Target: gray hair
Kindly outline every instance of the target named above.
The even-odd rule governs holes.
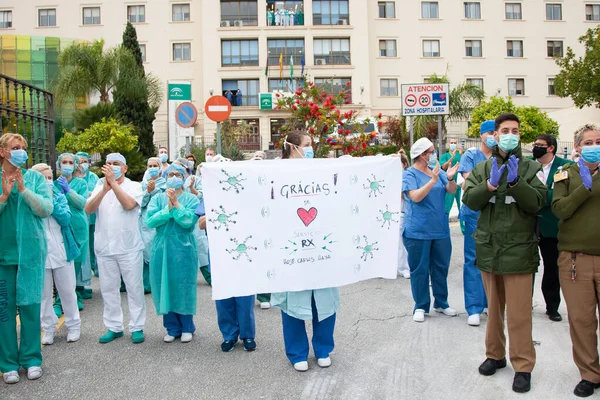
[[[588,131],[593,131],[600,132],[600,127],[594,124],[585,124],[577,129],[574,134],[574,141],[576,145],[580,146],[582,141],[583,141],[583,135]]]

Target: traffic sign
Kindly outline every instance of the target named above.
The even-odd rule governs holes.
[[[230,116],[231,112],[231,103],[223,96],[217,95],[209,98],[205,104],[205,110],[206,116],[210,119],[215,122],[222,122],[226,120]]]
[[[402,95],[402,116],[431,115],[449,115],[449,88],[447,83],[438,83],[436,84],[403,84],[401,89]]]
[[[190,102],[182,102],[177,108],[175,114],[176,123],[183,128],[189,128],[193,126],[196,122],[198,113],[196,107]]]

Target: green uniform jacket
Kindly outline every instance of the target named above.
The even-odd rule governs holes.
[[[492,157],[488,161],[477,164],[467,179],[463,199],[463,203],[472,210],[481,212],[478,221],[478,230],[473,234],[476,244],[476,265],[482,271],[500,275],[507,274],[532,273],[537,271],[539,260],[536,231],[537,213],[545,203],[547,195],[547,186],[535,175],[543,168],[535,161],[522,158],[520,145],[513,153],[520,160],[518,170],[519,180],[515,186],[509,188],[507,183],[508,165],[500,180],[498,189],[494,192],[489,192],[487,185],[494,157],[499,167],[507,162],[495,147]]]
[[[554,182],[554,177],[559,167],[560,167],[572,164],[572,161],[556,156],[555,155],[546,184],[548,191],[546,202],[546,205],[537,213],[541,218],[540,232],[543,237],[548,238],[558,238],[558,229],[559,219],[552,213],[551,206],[553,196]]]

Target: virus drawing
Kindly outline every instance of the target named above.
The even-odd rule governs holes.
[[[246,237],[242,243],[239,243],[236,238],[229,239],[237,246],[233,249],[225,249],[230,254],[234,254],[233,259],[237,261],[240,257],[245,256],[249,262],[253,262],[248,252],[250,250],[257,250],[257,247],[248,246],[247,244],[248,240],[252,238],[252,234],[251,236]]]
[[[363,237],[365,241],[365,246],[357,246],[357,249],[363,250],[363,252],[361,258],[365,261],[367,261],[368,257],[372,259],[374,258],[374,252],[380,250],[375,246],[379,243],[378,242],[370,243],[369,242],[366,235]]]
[[[381,215],[377,217],[377,221],[382,222],[381,228],[382,227],[384,227],[387,223],[388,229],[390,229],[392,221],[398,223],[399,221],[394,219],[394,216],[399,214],[399,212],[393,212],[389,211],[389,209],[388,205],[386,205],[386,209],[385,211],[381,210],[378,211]]]
[[[244,186],[240,183],[246,180],[246,178],[242,178],[242,172],[234,176],[230,175],[226,170],[222,169],[222,173],[226,175],[227,179],[219,181],[220,184],[225,184],[222,190],[226,191],[235,190],[239,195],[240,190],[244,190]]]
[[[383,180],[379,181],[376,178],[374,174],[372,174],[372,179],[367,178],[368,184],[369,185],[365,184],[363,186],[364,189],[369,189],[369,197],[373,196],[377,197],[378,194],[382,194],[381,189],[386,187],[381,183],[385,182]]]
[[[226,231],[229,231],[229,224],[236,224],[237,222],[230,217],[232,217],[238,214],[239,212],[227,213],[223,206],[219,206],[218,210],[214,209],[210,210],[218,216],[214,219],[209,219],[209,222],[218,224],[215,227],[216,230],[220,230],[224,226]]]

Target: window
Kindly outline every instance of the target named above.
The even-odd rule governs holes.
[[[267,42],[269,58],[268,62],[269,66],[274,66],[279,64],[279,56],[282,55],[282,65],[290,65],[290,58],[293,54],[293,61],[294,65],[301,65],[304,54],[304,39],[268,39]]]
[[[505,18],[508,20],[521,20],[522,18],[521,5],[520,3],[506,3],[505,8]]]
[[[346,103],[349,104],[352,102],[351,91],[351,77],[343,77],[341,78],[315,78],[314,81],[315,85],[330,93],[334,95],[339,94],[343,91],[346,91]]]
[[[100,7],[85,7],[81,10],[83,10],[83,25],[99,25],[101,22],[101,12]]]
[[[482,91],[484,87],[484,83],[483,78],[467,78],[466,81],[466,83],[471,85],[476,86],[482,89]]]
[[[258,40],[222,40],[222,66],[256,66],[259,64],[258,55]]]
[[[561,41],[547,41],[547,56],[550,57],[563,57],[563,42]]]
[[[258,26],[258,10],[257,1],[243,0],[221,0],[220,4],[221,10],[221,26]]]
[[[423,81],[423,83],[428,84],[430,83],[431,79],[429,78],[424,78]]]
[[[145,62],[146,62],[146,46],[145,44],[141,44],[139,45],[142,57],[142,61]]]
[[[398,95],[398,80],[396,79],[381,79],[380,82],[380,95],[383,97],[397,97]]]
[[[56,9],[39,9],[38,12],[39,27],[45,27],[56,26]]]
[[[479,2],[465,2],[464,5],[464,13],[466,19],[481,19],[481,6]]]
[[[313,25],[345,25],[349,24],[349,11],[348,0],[313,0]]]
[[[514,57],[518,58],[523,57],[523,41],[517,40],[511,40],[507,41],[507,57]]]
[[[314,49],[315,65],[335,64],[342,65],[349,64],[351,63],[350,54],[350,39],[314,39]]]
[[[12,11],[0,11],[0,29],[12,28]]]
[[[558,21],[562,20],[562,5],[560,4],[546,4],[546,20],[554,20]]]
[[[260,128],[259,119],[253,118],[248,119],[231,119],[232,126],[243,126],[244,130],[242,134],[239,134],[236,138],[236,144],[239,150],[254,151],[261,150],[261,145]]]
[[[298,81],[294,79],[295,80],[287,79],[269,79],[268,84],[269,92],[279,91],[286,92],[295,92],[298,86]]]
[[[482,41],[480,40],[465,40],[466,57],[482,57]]]
[[[439,7],[438,2],[422,2],[422,18],[425,19],[435,19],[439,18]]]
[[[378,4],[379,14],[379,18],[395,18],[395,2],[393,1],[379,1]]]
[[[191,44],[189,43],[173,43],[173,61],[190,61],[191,59]]]
[[[555,78],[548,78],[548,95],[551,96],[555,96],[556,94],[555,88],[554,84]]]
[[[587,5],[586,6],[586,20],[589,21],[600,21],[600,4],[596,5],[596,4],[591,5],[589,4]]]
[[[440,44],[439,40],[424,40],[423,43],[423,57],[440,57]]]
[[[524,96],[525,94],[524,83],[524,79],[508,79],[508,88],[509,96]]]
[[[128,22],[133,23],[131,24],[138,23],[144,23],[145,21],[145,6],[143,5],[134,5],[132,6],[127,6],[128,20]]]
[[[396,40],[379,40],[379,52],[380,57],[395,57],[397,56],[396,47]]]
[[[269,0],[266,2],[267,18],[267,26],[294,26],[298,25],[300,26],[304,25],[304,21],[305,15],[303,11],[304,7],[304,0]]]
[[[190,4],[173,4],[172,7],[172,21],[190,21]]]
[[[232,103],[233,106],[258,106],[259,98],[259,79],[251,80],[223,80],[222,83],[223,96],[229,98],[226,91],[230,91],[234,96]]]

